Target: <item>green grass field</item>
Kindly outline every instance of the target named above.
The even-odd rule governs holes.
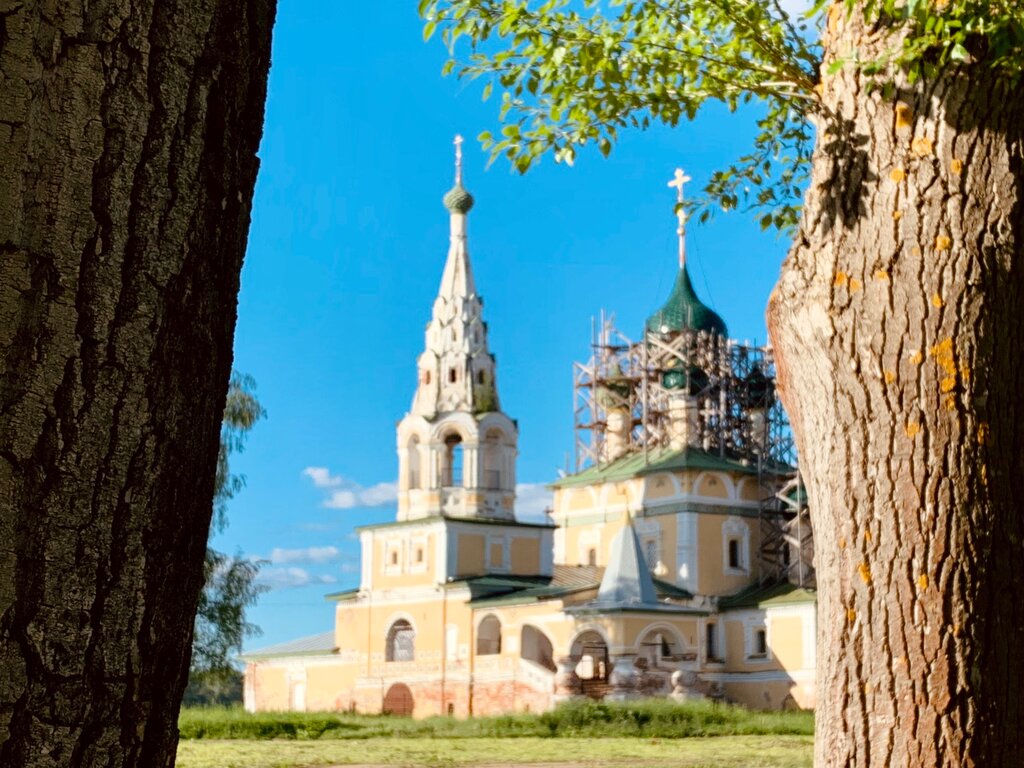
[[[753,712],[737,707],[699,703],[680,705],[662,699],[618,704],[583,702],[564,705],[549,713],[465,719],[439,717],[416,720],[407,718],[326,713],[271,713],[249,714],[238,708],[192,708],[181,711],[178,768],[296,768],[349,765],[510,768],[514,766],[547,764],[553,768],[596,766],[603,768],[732,768],[796,768],[812,765],[813,714],[797,712]]]
[[[476,766],[510,767],[545,763],[560,768],[591,766],[610,768],[809,768],[812,764],[812,736],[722,736],[705,738],[659,739],[621,737],[601,738],[436,738],[382,737],[359,740],[190,740],[180,743],[177,768],[304,768],[310,766],[368,765],[449,768]]]

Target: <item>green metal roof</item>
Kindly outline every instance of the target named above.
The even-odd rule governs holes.
[[[476,607],[506,604],[521,604],[562,597],[589,590],[597,590],[602,580],[605,569],[600,566],[585,566],[555,565],[553,577],[529,577],[494,575],[486,575],[464,579],[449,583],[449,587],[468,587],[471,594],[470,604]],[[689,599],[694,596],[687,591],[666,582],[654,579],[655,588],[659,598],[678,599]]]
[[[745,464],[737,460],[714,455],[693,447],[680,449],[662,448],[631,453],[607,464],[592,466],[579,473],[562,478],[551,484],[555,488],[589,485],[600,482],[610,482],[662,471],[687,470],[707,470],[737,472],[753,475],[757,475],[757,467],[752,464]]]
[[[239,658],[244,660],[260,658],[295,656],[327,655],[336,653],[335,634],[332,630],[319,634],[277,644],[258,649],[241,654]]]
[[[784,605],[816,602],[816,591],[799,587],[789,582],[781,582],[767,586],[754,585],[734,595],[722,599],[719,603],[720,610],[727,610],[745,608],[760,608]]]
[[[646,323],[647,330],[654,332],[676,332],[686,329],[716,333],[722,336],[728,336],[726,325],[720,316],[704,304],[698,297],[694,289],[685,264],[679,271],[672,291],[663,307],[649,317]]]

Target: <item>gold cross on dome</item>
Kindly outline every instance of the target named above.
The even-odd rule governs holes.
[[[673,180],[668,182],[668,187],[673,187],[677,189],[677,202],[681,204],[684,200],[684,184],[692,180],[681,168],[676,168]]]
[[[462,181],[462,151],[461,147],[464,140],[462,136],[458,134],[456,134],[453,142],[455,147],[455,179],[456,185],[461,185]]]

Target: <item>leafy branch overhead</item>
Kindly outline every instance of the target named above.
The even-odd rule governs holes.
[[[443,71],[482,80],[485,100],[497,88],[501,94],[501,134],[482,133],[479,138],[494,159],[503,155],[522,173],[548,152],[558,161],[571,164],[582,147],[593,144],[607,157],[620,130],[692,120],[706,102],[719,102],[732,110],[748,102],[760,103],[759,128],[750,151],[712,175],[699,206],[702,221],[718,206],[726,210],[741,207],[757,211],[763,227],[792,228],[796,223],[815,135],[810,118],[821,111],[819,80],[822,62],[820,36],[828,0],[819,0],[805,13],[791,13],[781,0],[544,0],[420,0],[426,39],[439,32],[451,55]],[[833,3],[828,13],[863,11],[876,26],[911,30],[883,60],[859,61],[855,51],[832,67],[849,63],[881,72],[888,66],[929,67],[981,56],[1001,66],[1018,67],[1022,47],[1019,3],[893,0]]]

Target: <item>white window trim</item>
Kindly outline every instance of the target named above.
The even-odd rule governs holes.
[[[408,561],[409,565],[408,569],[409,573],[424,573],[428,568],[429,555],[428,550],[428,538],[424,535],[419,535],[412,538],[409,545]],[[415,556],[418,549],[422,551],[423,555],[421,562],[417,562]]]
[[[748,619],[745,623],[745,655],[747,663],[767,663],[773,660],[771,649],[771,639],[769,627],[769,623],[765,617],[759,617],[755,616]],[[766,651],[763,655],[756,652],[756,635],[759,630],[765,631],[765,639]]]
[[[723,561],[723,572],[728,575],[738,575],[745,576],[750,574],[750,529],[744,519],[736,516],[730,516],[722,523]],[[731,540],[739,540],[739,550],[740,568],[735,568],[729,565],[729,544]]]
[[[403,549],[401,541],[392,540],[385,540],[383,547],[384,555],[384,565],[382,570],[385,575],[398,575],[402,573],[403,561]],[[391,554],[396,551],[398,555],[396,563],[392,563],[392,559]]]

